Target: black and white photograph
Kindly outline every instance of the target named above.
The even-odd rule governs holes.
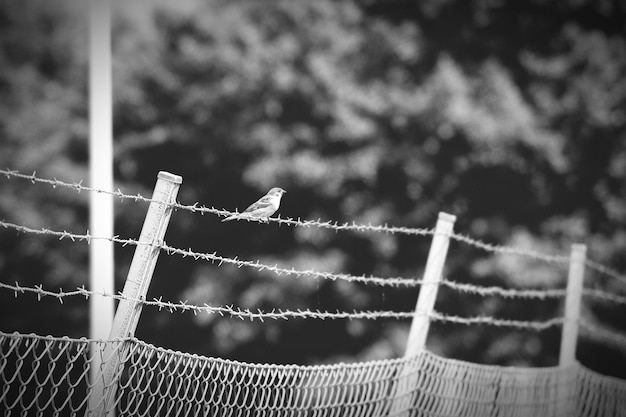
[[[0,0],[0,416],[7,417],[626,417],[626,0],[129,0]]]

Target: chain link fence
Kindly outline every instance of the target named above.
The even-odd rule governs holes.
[[[103,342],[87,340],[0,333],[0,408],[5,416],[90,416],[95,403],[107,416],[114,409],[117,416],[439,416],[626,416],[626,382],[598,374],[578,365],[571,368],[522,368],[479,365],[440,357],[425,351],[411,358],[376,361],[362,363],[310,366],[251,364],[178,352],[156,347],[135,339]],[[90,371],[90,349],[102,352],[108,351],[121,357],[121,366],[117,369],[113,384],[106,386],[104,390],[114,390],[110,401],[103,396],[90,403],[89,396],[96,392]],[[95,378],[101,378],[101,372],[95,372]]]

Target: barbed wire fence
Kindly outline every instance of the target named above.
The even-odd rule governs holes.
[[[206,253],[169,246],[165,242],[141,243],[137,240],[115,236],[107,237],[90,235],[88,231],[82,234],[65,231],[56,231],[45,228],[37,229],[0,220],[0,227],[23,233],[52,236],[73,241],[107,240],[125,246],[151,245],[167,254],[207,261],[219,265],[227,264],[294,277],[309,277],[334,281],[339,280],[355,283],[394,287],[418,287],[424,284],[423,280],[414,278],[361,276],[312,270],[300,270],[265,264],[261,262],[221,256],[216,253]],[[186,311],[216,313],[244,319],[269,319],[307,318],[330,319],[346,318],[350,319],[363,318],[369,319],[384,318],[412,318],[417,312],[338,312],[328,312],[305,310],[290,311],[278,309],[270,312],[253,311],[227,306],[191,305],[184,301],[176,302],[162,302],[162,298],[149,301],[143,299],[142,303],[173,311]],[[27,175],[11,169],[0,169],[0,174],[8,179],[17,178],[54,187],[62,187],[78,192],[84,191],[110,194],[120,199],[165,205],[176,210],[185,210],[193,213],[210,214],[225,217],[241,213],[197,204],[182,204],[177,201],[165,202],[145,197],[140,194],[131,195],[118,191],[103,190],[85,186],[81,182],[73,183],[39,177],[35,172]],[[435,235],[436,229],[399,227],[379,225],[334,222],[317,220],[285,219],[279,217],[267,219],[271,222],[299,227],[315,227],[343,231],[368,232],[422,236]],[[442,278],[439,284],[460,292],[488,296],[532,299],[565,298],[566,289],[507,289],[499,287],[483,287],[467,283],[459,283]],[[449,238],[489,252],[529,257],[546,262],[562,264],[569,262],[569,255],[551,255],[525,248],[490,244],[458,233],[450,232]],[[426,315],[429,319],[466,324],[489,324],[531,329],[542,329],[562,324],[563,318],[555,318],[544,322],[498,319],[487,317],[462,318],[434,312]],[[586,297],[599,301],[621,304],[626,303],[626,297],[593,288],[585,288],[582,293]],[[94,294],[122,299],[121,293],[115,294],[90,293],[83,287],[68,293],[38,290],[38,296],[55,296],[61,301],[66,294],[88,296]],[[586,258],[585,265],[593,270],[626,283],[624,276],[608,266]],[[0,282],[0,288],[13,289],[16,294],[32,290],[18,285],[12,286]],[[253,218],[242,218],[247,221],[261,221]]]
[[[159,249],[170,255],[178,255],[184,258],[189,257],[195,260],[204,260],[219,265],[230,264],[239,268],[245,267],[261,271],[268,271],[278,275],[287,275],[299,278],[305,276],[335,281],[342,281],[367,284],[385,287],[418,287],[424,284],[424,280],[413,278],[391,277],[379,277],[362,275],[358,276],[347,274],[320,271],[312,269],[301,270],[265,264],[259,261],[245,260],[221,256],[217,252],[209,253],[198,252],[191,249],[182,249],[170,246],[166,243],[147,243],[129,238],[122,238],[118,236],[106,237],[93,236],[88,233],[82,234],[73,233],[66,231],[55,231],[47,228],[35,229],[26,226],[0,221],[0,227],[23,233],[52,236],[77,242],[83,241],[89,243],[93,240],[106,240],[125,246],[135,246],[144,245]],[[440,283],[445,286],[461,292],[485,296],[498,296],[506,298],[537,299],[562,298],[566,296],[566,289],[514,289],[495,286],[480,286],[473,284],[456,282],[443,278]],[[598,300],[602,300],[620,304],[626,304],[626,296],[622,296],[597,289],[585,288],[583,292],[585,296]],[[93,294],[107,296],[103,293],[92,293],[81,287],[70,293],[55,293],[50,291],[40,292],[40,294],[60,298],[65,296],[78,294],[88,296]],[[11,289],[17,293],[22,293],[33,290],[26,287],[8,285],[0,282],[0,288]]]
[[[246,320],[261,320],[316,319],[324,320],[351,319],[413,319],[406,356],[424,349],[428,325],[432,321],[469,325],[486,325],[536,331],[540,331],[557,326],[564,326],[564,338],[567,328],[575,327],[574,340],[561,342],[576,345],[577,328],[581,329],[585,335],[615,346],[626,347],[626,334],[604,330],[580,317],[578,311],[565,311],[564,315],[543,321],[512,320],[487,316],[462,317],[440,313],[433,308],[438,286],[445,286],[455,291],[483,296],[525,299],[568,299],[585,297],[601,303],[626,305],[626,297],[594,288],[584,288],[580,279],[580,289],[515,289],[492,286],[488,287],[456,282],[442,278],[442,268],[431,266],[445,261],[449,239],[492,253],[522,256],[554,264],[569,264],[571,274],[573,255],[547,254],[527,248],[490,244],[452,231],[454,216],[441,214],[436,228],[430,229],[364,224],[282,218],[261,219],[262,221],[297,227],[315,227],[329,230],[413,235],[434,237],[423,279],[397,277],[356,276],[347,274],[318,271],[314,269],[302,270],[263,263],[257,260],[242,260],[237,257],[228,257],[169,246],[163,239],[151,238],[138,240],[116,236],[92,236],[88,231],[83,234],[44,228],[37,229],[0,220],[0,227],[21,233],[50,236],[88,244],[94,240],[107,240],[120,245],[151,249],[154,264],[159,253],[213,263],[220,266],[225,264],[299,278],[304,277],[387,287],[422,287],[415,311],[325,311],[305,309],[290,310],[277,308],[269,311],[245,309],[231,305],[190,304],[186,301],[163,301],[163,297],[146,300],[147,287],[130,293],[126,291],[113,294],[89,290],[82,286],[70,291],[44,289],[43,285],[27,286],[0,282],[0,289],[11,291],[17,296],[28,293],[35,294],[40,301],[43,297],[54,297],[61,303],[67,297],[110,297],[127,304],[127,308],[141,309],[144,305],[170,312],[185,312],[213,314]],[[182,204],[177,201],[166,201],[115,191],[101,190],[63,181],[38,177],[34,171],[30,176],[17,171],[0,169],[0,174],[9,179],[21,179],[54,187],[62,187],[79,192],[84,191],[110,194],[122,200],[128,199],[150,204],[149,211],[156,208],[168,211],[179,210],[225,217],[242,213],[194,204]],[[626,277],[607,265],[583,257],[578,264],[626,284]],[[116,382],[105,378],[103,385],[94,387],[99,402],[91,404],[89,410],[102,412],[103,397],[114,395],[105,388]],[[411,342],[420,332],[422,340],[412,347]],[[131,337],[135,329],[128,334],[116,334],[117,339]],[[441,248],[434,250],[437,239],[443,242]],[[441,227],[442,219],[450,223],[448,228]],[[119,359],[110,366],[118,366],[123,359]],[[241,220],[260,221],[242,216]],[[121,304],[116,315],[120,314]]]
[[[39,178],[36,173],[24,174],[14,170],[0,168],[0,174],[9,179],[13,178],[27,180],[34,184],[45,184],[55,188],[66,188],[79,193],[83,191],[108,194],[122,200],[129,200],[138,202],[166,204],[177,210],[184,210],[192,213],[209,214],[224,217],[241,214],[240,212],[206,206],[196,202],[192,204],[183,204],[177,201],[168,202],[166,203],[143,196],[139,193],[134,195],[126,194],[119,189],[115,191],[105,190],[84,186],[82,181],[71,183],[55,179]],[[276,217],[265,219],[258,219],[247,217],[241,217],[242,220],[254,222],[267,222],[296,227],[313,227],[338,231],[348,231],[411,235],[416,236],[427,236],[435,234],[435,229],[402,227],[384,225],[360,224],[353,222],[339,223],[335,221],[309,220],[298,218],[281,218],[280,214]],[[551,263],[565,264],[569,262],[569,255],[557,254],[547,254],[527,248],[487,243],[463,234],[452,232],[449,238],[470,245],[488,252],[503,254],[524,256]],[[626,275],[609,266],[587,258],[585,265],[591,269],[622,282],[626,285]]]

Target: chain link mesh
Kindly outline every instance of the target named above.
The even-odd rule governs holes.
[[[579,365],[568,369],[485,366],[440,357],[426,351],[412,358],[375,361],[362,363],[310,366],[251,364],[178,352],[156,347],[134,339],[104,342],[87,340],[0,333],[0,408],[5,416],[87,416],[96,414],[88,411],[100,407],[105,412],[115,409],[117,416],[416,416],[626,416],[626,381],[597,374]],[[122,365],[114,370],[113,382],[103,388],[113,392],[110,401],[95,388],[97,380],[103,380],[103,366],[91,377],[90,366],[110,359],[110,355],[119,355]],[[89,351],[104,352],[97,362],[92,362]]]

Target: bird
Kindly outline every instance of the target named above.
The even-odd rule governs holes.
[[[228,217],[221,221],[224,222],[237,219],[256,218],[265,219],[265,221],[278,210],[282,196],[286,191],[278,187],[274,187],[268,191],[268,193],[252,204],[242,212]]]

